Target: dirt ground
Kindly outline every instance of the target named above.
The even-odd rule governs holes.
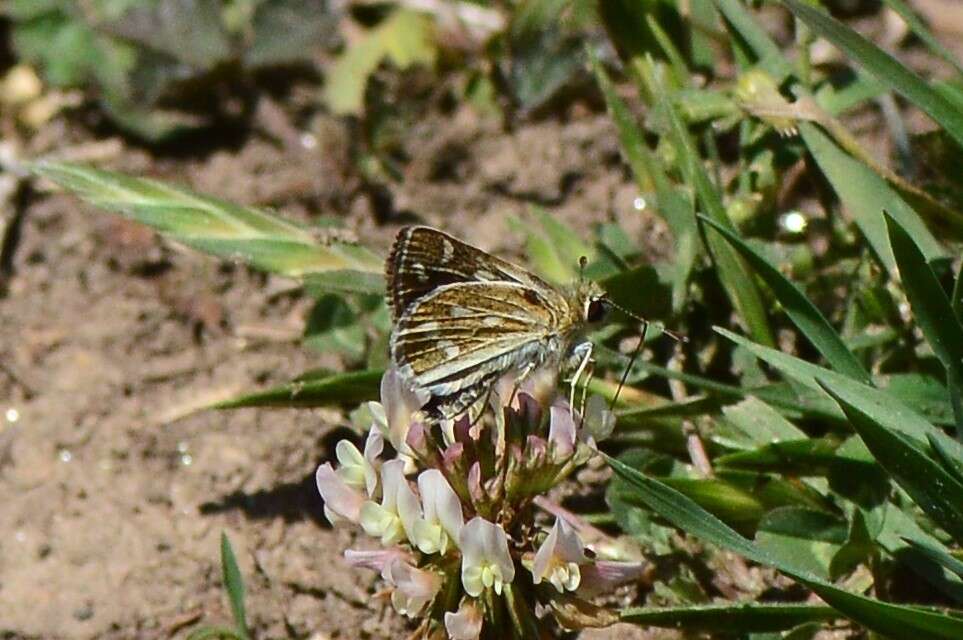
[[[220,584],[219,535],[229,534],[247,582],[249,618],[258,638],[397,638],[408,626],[376,594],[376,575],[346,566],[342,550],[365,542],[351,530],[331,528],[324,519],[312,476],[318,464],[332,457],[336,431],[347,422],[338,411],[245,410],[226,413],[190,410],[238,392],[288,380],[308,368],[341,366],[333,356],[309,352],[297,344],[309,303],[289,282],[181,250],[141,227],[85,205],[72,196],[46,192],[40,184],[21,200],[23,220],[0,310],[0,636],[6,638],[181,638],[200,623],[226,623],[230,618]],[[384,248],[399,225],[414,218],[450,229],[488,249],[512,253],[522,244],[505,223],[509,215],[524,215],[531,203],[542,203],[582,226],[591,220],[616,219],[657,239],[664,231],[630,208],[636,193],[619,159],[617,139],[606,115],[576,108],[568,120],[528,123],[509,133],[465,107],[444,124],[428,120],[410,135],[410,160],[404,182],[391,188],[388,212],[348,179],[342,153],[348,130],[328,120],[298,132],[271,103],[241,146],[235,150],[213,149],[196,155],[156,157],[113,139],[104,141],[56,119],[26,145],[28,153],[98,150],[103,166],[189,184],[195,189],[252,205],[271,206],[303,220],[317,213],[346,217],[349,226]],[[440,177],[431,168],[459,157],[452,170]],[[616,637],[649,637],[626,627]]]

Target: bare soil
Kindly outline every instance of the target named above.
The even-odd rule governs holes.
[[[340,557],[344,549],[362,543],[352,531],[328,526],[312,478],[317,465],[332,457],[337,433],[348,421],[339,411],[247,410],[225,413],[192,410],[241,391],[283,382],[312,367],[341,367],[337,357],[307,351],[297,343],[310,302],[289,282],[182,250],[140,226],[86,205],[69,195],[48,192],[39,184],[19,200],[22,222],[0,311],[0,634],[6,638],[181,638],[199,624],[227,623],[230,617],[221,587],[218,549],[221,532],[229,534],[247,582],[249,617],[257,637],[398,638],[409,628],[376,593],[376,575],[348,567]],[[523,242],[507,225],[508,216],[525,216],[531,203],[549,206],[581,230],[597,220],[619,219],[641,236],[661,237],[657,223],[631,209],[635,191],[620,162],[615,134],[606,115],[576,107],[567,119],[526,123],[509,133],[467,108],[445,118],[429,118],[409,135],[405,180],[388,189],[388,208],[360,188],[347,165],[348,129],[325,119],[300,132],[276,104],[266,103],[239,148],[157,157],[117,139],[103,140],[71,121],[56,119],[26,142],[26,154],[96,152],[105,167],[186,183],[197,190],[252,205],[271,206],[303,221],[319,214],[340,216],[369,243],[384,248],[399,225],[415,219],[446,228],[490,250],[515,253]],[[652,637],[626,627],[616,637]]]

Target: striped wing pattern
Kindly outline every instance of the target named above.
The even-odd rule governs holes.
[[[395,320],[390,343],[391,357],[401,373],[417,388],[428,390],[430,398],[425,410],[444,418],[455,418],[481,398],[502,375],[530,364],[538,366],[560,351],[559,328],[570,316],[567,300],[560,292],[528,272],[430,228],[417,227],[401,230],[388,260],[388,293]]]

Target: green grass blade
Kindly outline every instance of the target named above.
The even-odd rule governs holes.
[[[849,418],[852,425],[881,466],[889,472],[923,510],[958,541],[963,541],[963,485],[937,462],[925,454],[921,448],[906,438],[865,413],[852,403],[840,397],[831,384],[823,380],[817,381],[840,405]]]
[[[336,374],[320,378],[297,380],[266,390],[244,395],[214,404],[209,408],[222,409],[231,409],[251,407],[302,408],[312,408],[330,406],[351,405],[370,400],[378,400],[380,381],[383,374],[382,370],[367,370],[356,372]]]
[[[876,172],[843,151],[818,127],[809,123],[800,123],[799,128],[802,137],[816,162],[839,196],[846,210],[850,214],[878,257],[890,272],[895,271],[895,265],[882,212],[886,209],[908,229],[918,241],[928,260],[944,255],[943,249],[915,211]]]
[[[888,393],[856,381],[851,378],[776,350],[756,344],[723,328],[715,327],[717,332],[747,349],[759,358],[791,378],[808,387],[819,390],[823,389],[817,380],[823,380],[832,385],[834,392],[858,407],[876,420],[922,444],[926,443],[931,436],[954,442],[918,413]]]
[[[222,573],[222,580],[228,597],[238,634],[245,640],[249,638],[244,601],[245,591],[243,580],[237,561],[228,537],[222,531],[220,546]]]
[[[760,293],[748,269],[734,249],[719,237],[709,236],[706,240],[717,266],[719,278],[730,300],[750,332],[758,342],[769,345],[775,343]],[[710,179],[703,165],[689,132],[671,99],[662,92],[661,105],[670,121],[670,140],[675,148],[687,183],[694,186],[699,201],[709,217],[727,228],[734,228],[723,205],[722,197]]]
[[[963,620],[939,613],[880,601],[843,590],[795,566],[782,557],[774,557],[729,527],[679,492],[615,459],[606,456],[607,461],[617,475],[637,491],[637,499],[677,527],[703,540],[741,555],[754,562],[774,567],[810,588],[828,604],[847,617],[871,630],[896,638],[911,636],[918,640],[957,640],[963,636]]]
[[[859,361],[846,346],[841,337],[804,293],[790,281],[775,267],[731,230],[700,214],[700,218],[726,239],[769,287],[792,321],[826,359],[830,366],[838,372],[870,385],[871,378]]]
[[[797,17],[808,25],[814,32],[830,41],[879,80],[900,94],[927,114],[947,132],[959,145],[963,148],[963,112],[943,95],[893,57],[853,30],[827,14],[797,0],[781,0]]]
[[[649,148],[635,119],[624,102],[618,95],[613,84],[592,50],[588,52],[596,78],[605,100],[610,114],[617,128],[623,154],[641,191],[649,191],[649,181],[654,188],[658,205],[657,209],[668,225],[676,242],[673,280],[672,285],[672,308],[677,314],[685,304],[688,283],[699,249],[698,230],[694,217],[694,203],[673,186],[660,162]]]
[[[963,379],[963,327],[953,311],[950,301],[911,234],[888,214],[884,213],[891,246],[898,266],[901,280],[915,318],[925,338],[946,370],[951,403],[955,417],[958,438],[963,437],[963,408],[960,396]]]
[[[906,542],[929,559],[949,570],[963,579],[963,561],[948,553],[947,549],[941,545],[926,541],[912,540],[907,539]]]
[[[735,34],[747,43],[749,47],[756,56],[759,65],[769,73],[778,85],[793,73],[793,68],[776,43],[760,25],[740,0],[712,0],[724,17],[727,23]]]
[[[43,161],[31,165],[31,170],[38,175],[49,179],[94,205],[115,212],[152,227],[173,240],[227,260],[242,260],[260,269],[295,278],[335,270],[348,270],[381,276],[382,259],[362,247],[340,243],[322,244],[307,230],[265,211],[204,196],[154,180],[134,177],[77,164]]]
[[[963,75],[963,67],[956,59],[953,53],[942,44],[932,33],[923,22],[903,0],[883,0],[883,2],[900,15],[915,35],[934,53],[942,58],[954,68],[958,74]]]
[[[723,605],[694,605],[662,608],[646,607],[634,607],[620,611],[621,621],[640,625],[679,629],[691,632],[699,631],[714,632],[724,628],[728,634],[774,632],[792,628],[801,624],[836,619],[839,615],[832,607],[791,603],[766,603],[743,602]]]

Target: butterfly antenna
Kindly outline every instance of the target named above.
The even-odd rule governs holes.
[[[588,261],[587,257],[583,255],[579,259],[579,283],[584,282],[584,272],[587,265]]]
[[[610,402],[609,411],[613,411],[617,402],[618,398],[630,372],[637,358],[641,351],[644,344],[647,330],[649,325],[648,321],[641,319],[643,325],[639,342],[631,357],[629,362],[621,378],[615,394]]]
[[[649,323],[646,319],[630,311],[624,307],[616,303],[610,298],[606,297],[604,300],[606,304],[620,311],[630,317],[642,323],[647,326]],[[685,335],[668,329],[663,325],[659,324],[662,333],[679,343],[687,343],[688,339]]]

